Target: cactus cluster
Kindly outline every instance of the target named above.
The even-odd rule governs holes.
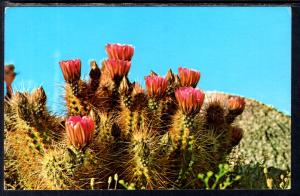
[[[13,153],[15,167],[18,172],[18,182],[26,189],[92,189],[105,189],[109,186],[107,180],[111,176],[117,175],[123,181],[134,184],[137,189],[186,189],[203,187],[203,183],[196,180],[198,174],[216,170],[234,146],[238,144],[243,135],[243,130],[234,125],[234,119],[244,111],[245,103],[243,98],[234,96],[226,99],[217,96],[209,98],[205,96],[205,92],[196,88],[200,78],[200,71],[180,67],[176,75],[170,69],[165,76],[160,76],[152,71],[145,79],[145,90],[139,83],[130,81],[127,76],[131,66],[134,49],[132,45],[107,44],[105,48],[108,56],[100,68],[94,60],[90,64],[89,81],[81,80],[81,63],[79,59],[63,61],[59,63],[66,83],[65,88],[65,100],[67,111],[65,117],[56,116],[46,108],[46,94],[42,87],[38,88],[31,93],[27,92],[19,92],[13,93],[10,85],[9,95],[5,100],[5,148]],[[13,82],[7,79],[6,84]]]

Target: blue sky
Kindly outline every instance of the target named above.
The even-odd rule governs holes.
[[[18,75],[14,83],[14,88],[29,90],[40,85],[45,88],[48,98],[48,106],[59,114],[62,110],[62,98],[64,81],[58,62],[62,60],[77,58],[82,59],[82,69],[83,77],[87,77],[89,69],[89,61],[94,59],[99,63],[107,57],[104,48],[106,43],[127,43],[136,46],[129,78],[144,83],[143,77],[152,69],[163,76],[170,67],[177,73],[177,67],[182,66],[197,69],[201,71],[201,78],[198,87],[205,90],[214,90],[243,95],[273,106],[284,112],[290,114],[291,108],[291,9],[286,7],[13,7],[5,10],[5,63],[11,63],[15,64]]]

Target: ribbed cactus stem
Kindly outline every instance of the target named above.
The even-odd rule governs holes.
[[[189,115],[185,115],[184,118],[184,127],[188,129],[193,129],[194,119],[194,117]]]
[[[229,111],[227,115],[225,117],[225,121],[229,124],[233,123],[235,119],[239,114],[237,114],[233,111]]]
[[[45,108],[43,104],[41,103],[37,103],[33,109],[35,115],[38,116],[42,116],[44,111],[45,111]]]
[[[169,69],[167,73],[165,78],[166,78],[168,82],[168,86],[166,91],[166,95],[171,97],[175,97],[175,89],[177,85],[176,84],[175,79],[176,81],[176,77],[173,73],[171,69]]]
[[[44,144],[51,144],[52,140],[51,142],[51,137],[49,135],[46,131],[43,131],[41,134],[42,139]]]
[[[147,184],[147,181],[150,181],[149,170],[147,166],[149,163],[147,160],[150,153],[150,150],[146,142],[142,139],[141,141],[137,142],[133,150],[135,153],[135,158],[136,170],[134,174],[136,175],[139,180],[138,181],[138,186],[141,186]]]
[[[195,159],[195,157],[193,155],[193,149],[195,141],[193,136],[190,136],[189,138],[188,149],[188,153],[187,153],[189,157],[188,157],[187,161],[188,159],[188,169],[185,174],[185,176],[188,176],[189,172],[191,172],[192,171]]]
[[[70,83],[69,83],[71,90],[74,96],[78,97],[78,96],[80,92],[78,81],[74,81]]]
[[[33,120],[31,116],[32,112],[30,106],[30,104],[28,98],[25,94],[21,93],[17,93],[17,106],[16,110],[17,114],[20,119],[25,121],[30,124],[34,121]]]
[[[64,179],[63,179],[65,174],[64,167],[62,167],[64,162],[62,162],[54,156],[52,157],[50,157],[45,164],[45,169],[44,167],[45,173],[45,175],[56,185],[58,189],[65,188],[64,183]]]
[[[89,116],[93,119],[95,127],[95,131],[94,136],[95,138],[99,135],[100,131],[100,127],[101,119],[99,115],[92,109],[91,109],[89,113]]]
[[[68,108],[69,110],[69,116],[72,116],[81,115],[81,110],[82,106],[79,101],[80,100],[72,99],[72,101],[70,103],[70,107]]]
[[[189,142],[190,133],[193,131],[194,125],[194,116],[188,115],[184,115],[183,121],[183,125],[181,130],[180,145],[181,149],[186,149],[187,146]]]
[[[83,147],[85,148],[77,149],[71,146],[70,145],[67,149],[68,162],[72,163],[75,167],[75,165],[79,165],[83,163],[84,158],[85,154],[85,150],[87,149],[87,146]]]
[[[188,138],[190,131],[190,129],[185,127],[181,130],[180,142],[179,144],[181,149],[184,150],[186,149],[188,142]]]
[[[131,84],[126,76],[124,76],[122,80],[118,90],[120,95],[120,98],[122,103],[127,109],[132,110],[133,101],[131,93],[132,93],[132,84]]]
[[[126,119],[127,121],[128,131],[131,132],[133,127],[134,121],[133,123],[134,118],[133,117],[134,113],[131,111],[129,111],[129,114],[127,118]]]
[[[206,124],[210,126],[218,126],[223,124],[225,120],[224,118],[225,112],[223,106],[222,106],[220,101],[216,100],[215,100],[210,103],[206,110]]]
[[[39,87],[32,93],[31,98],[31,102],[33,106],[33,112],[37,119],[38,118],[44,116],[44,115],[47,111],[46,105],[47,97],[45,92],[43,88],[44,87]]]
[[[131,95],[124,95],[126,96],[122,96],[122,100],[124,104],[127,108],[130,108],[132,105],[132,99]]]
[[[135,120],[137,128],[144,127],[144,120],[145,122],[144,118],[140,113],[136,112],[135,111],[134,119],[136,119],[136,122]]]
[[[124,97],[125,98],[128,96],[123,96],[121,97],[122,101],[120,107],[121,109],[119,121],[119,124],[121,128],[122,138],[129,139],[130,139],[130,133],[132,132],[134,125],[134,113],[131,109],[128,102],[124,101]]]
[[[176,183],[182,186],[182,184],[187,177],[189,175],[193,168],[193,166],[195,162],[195,158],[193,155],[193,154],[194,138],[193,136],[189,136],[188,139],[188,145],[186,150],[185,148],[182,152],[181,150],[181,156],[184,156],[184,159],[182,160],[180,169],[178,177],[176,181]]]
[[[172,123],[172,118],[174,115],[177,109],[176,101],[172,99],[168,98],[167,100],[163,100],[161,105],[162,109],[161,114],[161,125],[162,129],[161,133],[164,134],[166,134],[165,133],[171,125]]]
[[[119,110],[120,106],[120,102],[121,98],[120,94],[118,90],[118,87],[116,86],[114,86],[112,90],[111,99],[111,104],[109,110],[108,108],[108,112],[115,110]]]
[[[44,150],[43,143],[42,145],[41,138],[40,139],[39,134],[36,132],[37,131],[32,129],[34,128],[29,128],[28,131],[28,133],[31,138],[34,145],[37,151],[38,150],[42,156],[43,154],[44,156],[45,151]]]
[[[174,87],[169,85],[168,86],[166,92],[167,97],[168,96],[170,96],[174,95]]]
[[[74,95],[72,88],[70,85],[67,85],[66,88],[66,100],[68,108],[68,116],[81,116],[88,115],[89,111],[90,113],[90,108],[87,101],[80,99]]]
[[[125,108],[123,108],[123,110],[120,115],[122,116],[120,118],[121,128],[122,126],[121,130],[125,137],[129,139],[128,137],[132,132],[133,130],[137,130],[144,126],[144,118],[139,111],[133,111],[129,109],[125,106]]]
[[[77,167],[81,165],[83,161],[83,153],[80,151],[75,150],[77,149],[68,148],[66,149],[61,149],[63,150],[58,152],[60,153],[54,152],[54,154],[48,154],[44,159],[44,173],[45,177],[46,177],[53,182],[54,186],[58,189],[63,189],[70,188],[72,187],[74,183],[71,178],[73,175]]]

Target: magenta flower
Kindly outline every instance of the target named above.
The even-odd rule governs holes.
[[[233,96],[229,98],[227,103],[229,111],[233,111],[239,115],[240,114],[244,111],[245,106],[245,102],[244,98],[237,96]]]
[[[180,67],[178,70],[180,78],[180,82],[182,87],[187,87],[191,86],[192,87],[196,87],[198,82],[200,78],[200,72],[195,70]]]
[[[146,89],[149,96],[149,97],[154,98],[152,97],[160,98],[164,95],[167,89],[168,83],[168,81],[163,77],[152,75],[154,76],[147,76],[145,77],[146,85]]]
[[[81,118],[80,116],[72,116],[67,119],[65,124],[67,135],[67,137],[70,143],[71,144],[75,147],[77,148],[81,148],[82,147],[91,141],[93,134],[95,128],[93,120],[89,117],[85,116]]]
[[[134,49],[133,46],[129,45],[113,44],[107,44],[106,47],[106,51],[109,57],[109,59],[116,60],[132,61],[131,60],[131,59],[134,53]]]
[[[205,95],[202,91],[191,87],[179,87],[175,92],[175,96],[181,110],[184,114],[188,115],[193,114],[191,115],[195,114],[199,112],[204,101]]]
[[[121,79],[125,76],[127,76],[128,73],[131,66],[131,62],[130,61],[116,60],[112,60],[108,59],[103,62],[105,66],[109,72],[112,79],[118,78]]]
[[[74,59],[76,60],[71,60],[63,61],[59,62],[61,69],[62,70],[65,81],[67,81],[69,83],[79,80],[81,75],[81,63],[80,59]]]

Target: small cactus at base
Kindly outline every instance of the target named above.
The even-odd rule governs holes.
[[[100,68],[94,60],[90,64],[89,80],[81,80],[81,61],[78,59],[59,62],[66,84],[65,89],[66,116],[56,116],[46,108],[47,92],[41,87],[32,92],[14,92],[10,89],[8,97],[5,102],[5,144],[9,151],[14,153],[14,166],[18,171],[18,181],[22,182],[24,189],[127,189],[187,189],[203,187],[203,182],[194,179],[198,177],[203,180],[206,187],[224,189],[232,183],[232,178],[221,183],[219,179],[227,173],[226,166],[219,167],[219,171],[214,184],[197,173],[207,173],[206,178],[216,171],[233,147],[239,143],[243,136],[243,130],[233,125],[235,118],[242,113],[245,107],[244,99],[239,97],[233,97],[228,100],[217,99],[207,100],[205,92],[197,88],[200,78],[200,71],[180,67],[176,75],[170,69],[164,78],[153,71],[145,78],[145,90],[139,83],[130,81],[128,77],[129,70],[133,68],[132,58],[134,53],[133,45],[109,44],[105,48],[109,58],[104,60]],[[6,85],[10,86],[14,78],[9,78],[7,74]]]

